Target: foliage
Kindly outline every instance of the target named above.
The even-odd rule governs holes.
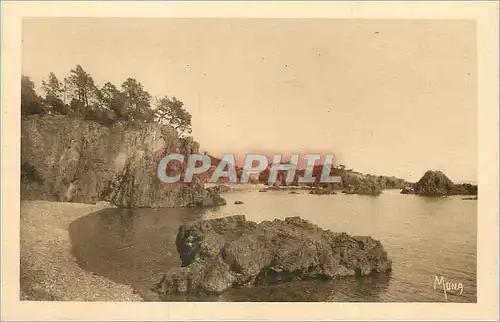
[[[64,102],[62,98],[65,93],[65,87],[63,83],[59,81],[55,74],[51,72],[48,77],[48,81],[42,81],[42,89],[45,94],[45,98],[44,100],[49,109],[55,114],[62,114],[64,115],[68,113],[68,109]]]
[[[153,121],[153,115],[154,113],[151,108],[151,95],[146,91],[141,83],[136,80],[132,78],[128,78],[121,86],[124,99],[127,120],[134,122],[149,122]]]
[[[83,69],[81,65],[77,65],[76,68],[70,71],[70,76],[64,80],[70,92],[69,96],[76,100],[77,104],[72,105],[78,109],[73,111],[78,115],[84,116],[89,109],[89,106],[92,99],[92,94],[95,93],[95,87],[93,78]]]
[[[41,88],[44,94],[43,98],[37,95],[33,81],[27,76],[22,76],[21,94],[22,98],[21,106],[23,115],[50,113],[79,117],[105,124],[112,124],[117,121],[126,124],[135,124],[155,122],[162,124],[170,124],[181,136],[186,133],[191,133],[191,115],[184,107],[182,102],[173,97],[171,100],[168,96],[156,100],[156,105],[152,106],[152,97],[138,80],[129,77],[118,87],[110,82],[105,82],[102,87],[98,86],[91,75],[80,64],[70,71],[69,76],[60,81],[53,72],[49,73],[47,79],[42,81]]]
[[[38,96],[35,90],[35,85],[33,81],[27,76],[22,75],[21,78],[21,113],[24,115],[31,115],[36,114],[43,115],[45,112],[42,98]]]
[[[60,99],[63,92],[63,87],[62,83],[61,83],[53,72],[51,72],[48,77],[48,81],[42,81],[42,89],[47,97],[57,98]]]
[[[166,96],[157,101],[157,107],[155,111],[155,117],[157,122],[164,123],[168,123],[182,135],[184,132],[191,133],[191,119],[192,117],[188,111],[183,107],[183,103],[178,100],[174,97],[170,99]]]
[[[105,107],[111,111],[115,113],[117,119],[123,120],[127,120],[127,111],[125,95],[119,91],[117,87],[110,82],[106,82],[100,91],[100,98]]]

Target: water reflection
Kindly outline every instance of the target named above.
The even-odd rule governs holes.
[[[150,296],[150,290],[152,283],[171,267],[180,264],[175,246],[175,239],[178,227],[183,223],[201,218],[202,215],[185,209],[155,209],[139,210],[107,209],[79,219],[71,224],[69,230],[72,243],[72,250],[80,266],[119,283],[128,284],[136,288],[141,294]]]
[[[207,301],[230,302],[337,302],[380,302],[385,300],[382,294],[384,294],[390,282],[390,274],[375,274],[371,276],[360,278],[349,277],[342,280],[333,280],[329,281],[315,280],[310,280],[277,284],[264,286],[257,285],[232,289],[220,295],[205,295],[201,296],[191,295],[171,295],[163,297],[162,300],[167,301]]]

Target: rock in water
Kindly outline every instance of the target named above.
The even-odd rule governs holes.
[[[380,185],[377,181],[372,178],[364,178],[362,179],[358,179],[357,183],[352,185],[348,185],[342,192],[348,194],[369,195],[373,196],[377,196],[381,194],[382,190]]]
[[[224,193],[232,191],[230,190],[232,189],[228,186],[224,185],[218,185],[214,187],[213,186],[214,191],[216,191],[218,193]]]
[[[205,189],[205,190],[198,199],[188,204],[187,207],[193,208],[200,207],[207,207],[222,206],[227,204],[226,200],[219,195],[219,191],[218,187],[213,187]]]
[[[415,193],[413,188],[406,186],[404,187],[403,188],[400,193],[403,194],[413,194]]]
[[[469,183],[465,183],[461,184],[455,184],[453,192],[456,195],[477,195],[478,193],[478,189],[477,185],[467,184]]]
[[[325,188],[319,187],[315,187],[311,190],[310,190],[309,194],[324,195],[335,195],[337,194],[332,188],[328,187],[323,187]]]
[[[467,184],[454,184],[443,172],[439,171],[434,171],[428,170],[424,175],[414,186],[414,193],[419,195],[426,196],[434,196],[463,195],[477,195],[478,191],[477,185]]]
[[[342,179],[342,186],[343,188],[342,193],[350,194],[367,195],[377,196],[381,194],[384,187],[381,184],[381,179],[378,177],[370,175],[364,175],[360,173],[354,173],[348,172],[341,175]]]
[[[415,185],[415,193],[419,195],[428,196],[444,196],[452,194],[454,188],[454,184],[443,172],[439,171],[432,171],[428,170],[424,175]]]
[[[289,217],[284,220],[265,221],[258,224],[245,219],[244,214],[227,217],[200,221],[180,226],[176,240],[176,244],[182,263],[182,267],[170,269],[155,288],[156,293],[167,294],[172,292],[189,293],[205,292],[210,293],[220,293],[232,287],[249,284],[262,284],[314,278],[334,278],[352,275],[364,276],[376,272],[389,272],[391,268],[391,261],[380,242],[369,237],[356,237],[343,233],[335,233],[325,230],[299,217]]]

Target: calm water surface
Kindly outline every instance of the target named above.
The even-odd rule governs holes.
[[[84,269],[118,282],[131,285],[147,300],[159,300],[150,290],[170,267],[179,266],[180,262],[175,246],[175,237],[180,224],[198,219],[242,213],[246,215],[248,220],[259,221],[290,216],[300,216],[324,228],[356,235],[369,235],[381,241],[393,262],[393,270],[391,274],[358,279],[350,278],[340,281],[308,281],[288,283],[272,286],[235,289],[218,296],[190,297],[174,296],[160,300],[188,301],[351,301],[374,302],[476,302],[476,263],[477,201],[464,200],[459,196],[444,198],[429,198],[410,195],[402,195],[397,191],[385,191],[383,195],[377,197],[350,195],[317,196],[302,192],[298,195],[279,192],[260,193],[256,191],[231,192],[224,195],[229,205],[209,210],[173,209],[139,209],[135,210],[111,209],[88,215],[72,223],[70,232],[74,253],[79,263]],[[442,288],[434,289],[435,276],[441,277],[450,282],[463,283],[463,295],[448,294],[448,301],[444,296]],[[233,205],[235,200],[241,200],[245,204]]]

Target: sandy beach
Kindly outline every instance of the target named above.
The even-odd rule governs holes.
[[[103,277],[97,276],[80,268],[71,252],[71,242],[68,229],[71,222],[90,213],[112,207],[109,203],[85,204],[39,201],[21,201],[20,237],[20,300],[54,300],[77,301],[140,301],[144,300],[129,286],[119,284]]]

